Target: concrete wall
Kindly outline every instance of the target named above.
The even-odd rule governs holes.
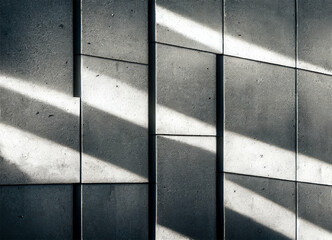
[[[328,0],[251,0],[150,0],[0,0],[0,27],[1,31],[0,62],[0,239],[323,239],[332,239],[332,159],[332,111],[331,106],[332,84],[332,2]]]

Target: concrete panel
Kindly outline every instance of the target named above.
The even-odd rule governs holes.
[[[157,133],[162,134],[178,134],[201,135],[216,135],[216,59],[215,55],[196,51],[157,44],[157,61],[156,65],[157,77],[157,102],[156,117]]]
[[[230,172],[269,177],[293,180],[295,179],[295,70],[288,68],[229,57],[225,57],[225,64],[224,68],[225,80],[225,126],[224,167],[225,171]]]
[[[72,2],[63,0],[33,0],[29,1],[5,0],[0,2],[0,28],[1,32],[0,65],[0,158],[2,173],[0,177],[0,184],[53,183],[69,183],[79,181],[79,98],[73,98],[73,89]]]
[[[332,107],[331,103],[332,99],[332,77],[324,75],[298,70],[298,98],[299,138],[298,146],[299,150],[298,161],[298,180],[301,181],[325,184],[332,184],[332,160],[331,156],[332,152],[332,147],[330,143],[332,142],[332,129],[331,125],[332,113]]]
[[[306,0],[300,0],[298,10],[298,59],[299,57],[298,67],[301,68],[325,73],[332,74],[332,30],[331,26],[332,18],[332,2],[328,0],[318,0],[314,1]]]
[[[37,185],[33,186],[0,186],[0,210],[1,214],[0,221],[0,239],[72,239],[73,218],[72,220],[73,208],[72,206],[73,202],[73,187],[70,185]]]
[[[225,54],[263,61],[288,66],[295,66],[295,2],[287,0],[254,0],[250,1],[242,0],[225,0],[225,35],[224,40],[225,44],[224,49]]]
[[[136,239],[148,239],[148,184],[98,184],[94,185],[83,185],[83,235],[85,240],[94,239]]]
[[[332,190],[331,186],[326,186],[310,184],[299,183],[298,188],[298,240],[309,240],[313,239],[318,240],[332,239],[332,225],[331,221],[332,211]]]
[[[90,57],[83,57],[82,62],[82,79],[83,125],[83,162],[82,177],[84,183],[105,182],[147,182],[148,172],[148,96],[147,92],[148,84],[148,71],[147,66]]]
[[[222,8],[222,0],[198,0],[194,1],[190,0],[184,0],[180,1],[174,0],[169,1],[161,0],[156,0],[156,41],[169,44],[218,53],[222,53],[222,25],[223,21],[222,16],[223,9]]]
[[[224,191],[225,221],[225,239],[246,239],[250,240],[263,239],[270,239],[281,240],[295,239],[296,224],[295,205],[295,183],[293,182],[253,177],[229,174],[225,174]]]
[[[157,220],[156,239],[216,239],[216,137],[159,137],[157,139]]]
[[[148,63],[148,0],[129,0],[125,1],[119,0],[84,0],[82,3],[82,53],[85,54],[129,61],[143,63]]]

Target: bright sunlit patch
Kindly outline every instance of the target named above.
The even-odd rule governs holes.
[[[166,227],[159,224],[157,224],[156,229],[156,239],[174,240],[175,239],[179,240],[183,240],[192,239],[184,235],[170,229]]]

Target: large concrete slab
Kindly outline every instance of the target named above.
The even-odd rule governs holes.
[[[157,133],[162,134],[206,135],[216,135],[216,59],[215,55],[202,52],[157,44],[157,57],[156,61],[157,81],[157,98],[156,117]]]
[[[332,239],[332,226],[331,222],[332,210],[332,187],[312,184],[299,183],[298,186],[298,235],[298,240],[309,240],[314,239],[319,240]]]
[[[218,53],[222,53],[222,33],[223,15],[222,17],[223,8],[221,0],[196,0],[198,1],[184,0],[180,1],[174,0],[156,0],[156,41],[169,44]]]
[[[272,63],[288,66],[295,66],[295,2],[287,0],[253,0],[249,1],[243,0],[225,0],[225,16],[224,25],[225,23],[224,50],[225,54]]]
[[[157,136],[157,216],[156,239],[216,239],[216,137],[165,137]]]
[[[73,217],[73,187],[70,185],[36,185],[32,186],[0,186],[0,210],[1,214],[0,221],[0,239],[72,239]]]
[[[148,63],[148,0],[129,0],[125,1],[119,0],[84,0],[82,3],[82,53],[85,54],[123,60],[142,63]]]
[[[295,203],[295,183],[293,182],[246,176],[242,175],[225,174],[224,191],[225,221],[225,239],[246,239],[250,240],[263,239],[270,239],[281,240],[295,239],[296,226]]]
[[[225,171],[230,172],[284,179],[295,180],[295,70],[288,68],[229,57],[225,57],[224,73],[225,79],[225,120],[224,167]]]
[[[331,176],[332,172],[332,160],[331,156],[332,152],[332,147],[330,143],[332,140],[332,129],[331,125],[332,113],[332,107],[331,103],[332,99],[332,76],[329,76],[298,70],[298,102],[299,134],[298,147],[299,151],[298,160],[298,180],[301,181],[325,184],[332,184],[332,180]]]
[[[301,68],[324,73],[332,74],[332,31],[331,27],[332,17],[332,2],[328,0],[318,0],[314,1],[306,0],[300,0],[298,7],[298,59],[299,57],[298,67]]]
[[[148,239],[148,184],[94,184],[92,185],[83,185],[83,235],[85,240],[104,239]]]
[[[148,96],[147,92],[148,84],[148,71],[147,66],[143,65],[127,63],[91,57],[82,57],[82,73],[83,145],[82,170],[82,180],[84,183],[113,182],[147,182],[148,174]]]
[[[73,98],[73,72],[72,5],[71,1],[59,0],[54,1],[48,0],[33,0],[29,1],[5,0],[0,3],[0,26],[1,34],[0,65],[0,158],[2,169],[0,179],[0,184],[53,183],[69,183],[79,181],[79,98]]]

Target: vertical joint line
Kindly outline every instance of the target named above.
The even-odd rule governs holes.
[[[298,0],[295,0],[295,181],[295,202],[296,210],[295,208],[296,213],[295,226],[295,239],[298,239],[298,173],[297,169],[298,165],[298,117]]]

